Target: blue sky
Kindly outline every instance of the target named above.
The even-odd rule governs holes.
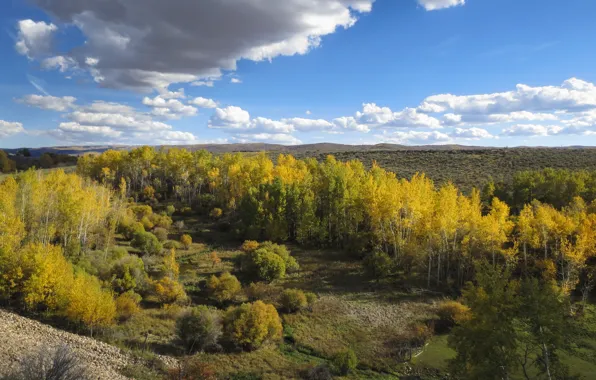
[[[596,133],[596,2],[585,0],[327,0],[233,0],[114,0],[99,2],[92,0],[9,0],[0,4],[0,147],[112,144],[181,144],[259,142],[290,144],[325,142],[356,144],[394,143],[411,145],[452,143],[489,146],[549,145],[595,145]]]

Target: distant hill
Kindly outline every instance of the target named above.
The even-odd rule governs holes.
[[[190,145],[162,146],[166,149],[170,147],[184,148],[192,150],[199,150],[203,149],[215,153],[238,152],[259,152],[302,153],[308,152],[319,153],[350,152],[393,151],[444,151],[455,150],[459,151],[466,150],[507,149],[509,148],[498,148],[474,146],[457,145],[453,144],[447,145],[432,145],[410,146],[394,144],[358,145],[353,145],[329,143],[322,143],[288,146],[276,144],[260,143],[251,143],[249,144],[210,144]],[[110,149],[119,150],[129,150],[138,146],[106,145],[98,145],[96,146],[66,146],[34,148],[29,149],[33,157],[38,157],[45,153],[54,153],[74,155],[79,155],[89,153],[100,153]],[[21,149],[4,149],[0,148],[10,154],[15,154]],[[572,147],[575,148],[584,148],[582,147]]]

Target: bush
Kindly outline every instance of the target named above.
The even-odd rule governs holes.
[[[358,362],[356,355],[352,349],[349,349],[344,351],[337,353],[334,357],[332,362],[335,370],[338,374],[342,375],[346,375],[355,369],[356,369]]]
[[[185,227],[184,221],[180,220],[174,223],[174,228],[179,232],[177,233],[182,233],[184,231]]]
[[[330,368],[325,364],[321,364],[304,370],[301,377],[306,380],[329,380],[333,379],[333,377]]]
[[[157,298],[159,302],[165,304],[169,304],[179,302],[183,302],[186,298],[186,294],[182,285],[178,282],[174,280],[169,277],[165,277],[160,280],[154,283],[154,291]]]
[[[168,205],[166,208],[166,213],[168,216],[172,216],[176,211],[176,210],[175,206],[171,205]]]
[[[439,317],[438,325],[436,327],[438,331],[449,330],[456,325],[470,318],[470,308],[464,305],[459,302],[451,300],[447,300],[440,303],[437,310],[437,313]]]
[[[173,222],[171,218],[170,217],[166,215],[152,214],[149,218],[150,222],[156,227],[164,228],[167,230],[169,230]]]
[[[184,247],[187,251],[189,249],[192,244],[192,238],[191,236],[187,234],[183,234],[180,238],[180,242]]]
[[[134,214],[137,220],[141,220],[144,217],[148,217],[153,214],[153,210],[152,210],[151,206],[145,205],[136,205],[131,207],[130,208],[131,212]]]
[[[222,217],[223,212],[221,208],[213,208],[209,214],[209,216],[213,219],[217,220],[218,219]]]
[[[272,252],[281,257],[284,261],[286,267],[286,271],[290,273],[298,270],[299,266],[296,260],[291,256],[289,251],[285,245],[279,245],[268,241],[260,244],[258,248],[266,249]]]
[[[52,351],[46,347],[41,348],[35,353],[23,359],[20,364],[19,369],[3,379],[10,380],[79,380],[92,379],[93,377],[68,346],[63,345]]]
[[[217,380],[216,371],[208,364],[200,360],[203,359],[196,357],[190,357],[181,362],[177,368],[171,368],[168,372],[167,380]]]
[[[279,256],[267,249],[263,248],[258,249],[248,253],[246,258],[247,262],[246,265],[242,265],[248,270],[250,275],[263,281],[272,282],[273,280],[285,277],[286,267],[284,260]]]
[[[165,228],[159,227],[158,227],[153,230],[153,234],[157,237],[160,242],[164,242],[168,240],[168,232]]]
[[[155,225],[151,220],[149,217],[143,217],[140,221],[146,231],[153,229],[155,226]]]
[[[176,322],[176,332],[178,340],[188,354],[201,351],[217,349],[219,340],[222,335],[222,320],[220,314],[217,309],[210,308],[206,306],[199,306],[180,316]]]
[[[307,301],[308,307],[311,308],[317,302],[318,298],[317,294],[310,292],[305,292],[305,294]]]
[[[386,277],[390,275],[393,269],[393,262],[387,253],[381,251],[377,251],[367,255],[364,261],[364,266],[369,275],[377,280]]]
[[[207,283],[207,290],[209,297],[215,300],[220,303],[233,300],[236,295],[241,291],[241,285],[237,278],[229,273],[225,271],[219,278],[215,276],[211,276]]]
[[[298,289],[288,289],[283,292],[281,296],[280,301],[282,308],[291,313],[299,311],[307,307],[308,305],[307,297],[303,291]]]
[[[151,233],[147,232],[139,232],[135,234],[133,239],[131,243],[131,246],[140,250],[145,254],[154,255],[158,254],[162,252],[163,247],[156,236]]]
[[[142,232],[145,232],[145,229],[142,223],[133,221],[129,224],[127,224],[121,225],[120,231],[121,229],[122,233],[126,239],[131,240],[133,239],[135,234]]]
[[[241,249],[241,250],[247,253],[255,250],[259,247],[259,243],[256,241],[251,240],[247,240],[242,244]]]
[[[245,293],[247,297],[250,301],[254,301],[259,300],[267,302],[277,302],[280,294],[280,289],[272,286],[266,283],[260,282],[255,283],[251,283],[248,287],[245,288]]]
[[[181,243],[178,242],[173,240],[169,240],[164,243],[163,246],[166,249],[179,249],[182,247]]]
[[[118,319],[123,320],[127,320],[129,319],[140,311],[139,304],[141,300],[141,296],[131,291],[122,294],[116,298],[116,310]]]
[[[237,307],[229,308],[226,312],[224,319],[224,335],[227,341],[245,349],[251,350],[258,348],[266,341],[276,341],[281,339],[282,335],[282,326],[280,318],[274,306],[261,301],[257,301],[253,303],[247,303]]]

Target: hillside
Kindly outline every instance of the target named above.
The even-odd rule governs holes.
[[[0,309],[0,359],[0,377],[6,375],[18,365],[19,361],[42,347],[49,348],[55,348],[62,345],[68,345],[94,376],[97,380],[111,380],[128,379],[120,373],[126,367],[137,362],[133,357],[117,348],[91,338],[82,336],[59,330],[31,319]]]

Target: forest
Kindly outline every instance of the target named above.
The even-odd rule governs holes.
[[[357,159],[339,160],[332,156],[296,158],[291,155],[224,153],[144,147],[80,156],[75,173],[30,170],[0,179],[0,301],[4,307],[135,352],[145,363],[127,368],[124,375],[136,379],[384,378],[459,379],[587,379],[596,369],[596,309],[592,302],[596,271],[596,172],[587,166],[576,170],[550,168],[516,171],[508,180],[490,179],[464,189],[421,172],[406,176]],[[181,365],[170,369],[150,358],[157,354],[175,357]]]

